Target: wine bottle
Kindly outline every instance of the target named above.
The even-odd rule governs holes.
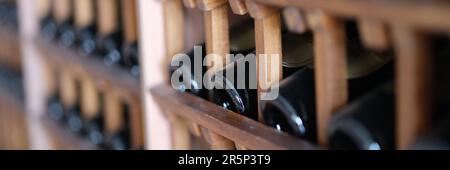
[[[60,45],[64,47],[71,47],[74,45],[75,41],[75,34],[73,22],[74,18],[73,14],[73,0],[55,0],[53,1],[54,5],[54,10],[53,14],[57,25],[57,40]]]
[[[80,133],[81,135],[83,125],[81,109],[81,103],[80,99],[81,97],[80,84],[73,75],[73,74],[68,71],[62,71],[61,76],[61,96],[64,107],[64,111],[65,115],[67,118],[66,123],[70,130],[76,133]]]
[[[103,130],[104,126],[103,127],[104,116],[103,95],[95,86],[92,80],[88,79],[84,79],[82,83],[82,101],[81,105],[82,109],[82,114],[84,129],[88,138],[90,142],[96,145],[101,145],[104,140]]]
[[[120,112],[119,112],[115,115],[110,115],[109,120],[109,125],[107,131],[109,132],[106,143],[106,147],[107,149],[116,150],[126,150],[131,149],[131,137],[130,110],[129,105],[126,104],[122,102],[119,107]]]
[[[250,80],[246,80],[246,89],[237,89],[237,80],[231,81],[226,79],[226,74],[223,75],[225,85],[226,84],[232,86],[227,89],[214,89],[211,94],[211,100],[215,103],[225,108],[241,114],[258,121],[257,109],[258,107],[257,98],[257,90],[249,87],[250,82],[257,82],[256,79]],[[312,46],[312,36],[309,34],[302,37],[294,34],[287,33],[282,36],[283,48],[283,76],[287,77],[292,74],[297,70],[311,63],[313,56],[312,50],[308,49]],[[256,62],[252,63],[248,63],[245,65],[246,71],[246,78],[255,78],[258,76],[250,74],[249,69],[256,70]],[[236,78],[237,76],[237,67],[242,66],[244,61],[237,61],[234,65],[222,70],[225,74],[226,70],[233,70]]]
[[[139,55],[138,36],[137,19],[136,0],[121,0],[122,5],[123,19],[122,18],[123,23],[122,24],[124,28],[124,38],[125,40],[122,48],[125,67],[134,77],[140,77]]]
[[[126,125],[118,130],[111,138],[110,141],[110,149],[115,150],[127,150],[131,149],[130,132],[129,125]]]
[[[316,125],[315,86],[314,88],[315,82],[314,71],[312,66],[306,66],[284,79],[279,85],[274,88],[279,88],[279,96],[277,99],[270,101],[262,101],[263,117],[265,124],[280,131],[289,133],[315,143],[317,140]]]
[[[435,87],[432,89],[426,89],[428,90],[432,90],[434,95],[435,96],[433,100],[435,103],[432,114],[427,116],[431,116],[430,130],[429,128],[425,134],[421,135],[417,141],[411,146],[411,149],[420,150],[450,150],[450,123],[449,125],[450,117],[450,108],[448,107],[450,104],[450,89],[448,88],[450,85],[450,39],[445,36],[439,36],[437,37],[432,37],[432,45],[434,69],[433,80]]]
[[[284,131],[313,142],[317,141],[316,136],[315,89],[314,68],[310,65],[308,68],[304,68],[290,77],[289,74],[296,71],[295,69],[284,71],[284,78],[289,77],[285,80],[281,81],[278,87],[280,94],[278,98],[272,101],[263,101],[262,107],[263,111],[263,118],[266,124],[280,131]],[[393,66],[392,55],[390,51],[377,53],[363,48],[360,44],[358,35],[355,31],[354,26],[349,24],[347,31],[350,37],[348,41],[347,78],[349,82],[349,100],[352,101],[393,77]],[[284,68],[289,67],[293,68],[312,63],[314,52],[312,35],[308,32],[301,35],[291,34],[295,36],[300,43],[292,43],[284,42],[288,38],[283,38],[283,45],[288,47],[282,47],[298,50],[297,55],[283,55],[283,64]],[[297,89],[293,90],[293,87],[310,88],[308,89]],[[283,50],[287,54],[290,50]]]
[[[330,122],[328,129],[328,140],[330,148],[335,149],[364,150],[391,150],[395,149],[395,112],[393,87],[392,83],[387,83],[377,88],[355,101],[351,103],[335,113],[335,115]]]
[[[121,66],[124,64],[123,57],[121,52],[122,40],[123,39],[122,32],[120,25],[120,8],[118,0],[97,0],[98,13],[97,22],[98,26],[97,45],[97,55],[99,55],[107,66]]]
[[[96,5],[94,0],[77,0],[74,2],[75,12],[74,10],[75,16],[74,20],[76,28],[76,48],[83,54],[90,56],[95,52],[96,48],[96,40],[95,40],[97,29],[95,14],[95,5]]]
[[[17,5],[15,0],[4,0],[0,1],[0,23],[4,26],[8,27],[12,30],[18,30],[15,28],[18,28],[17,11]]]
[[[173,74],[178,74],[179,76],[179,81],[184,83],[179,84],[179,85],[174,88],[183,93],[184,92],[188,92],[204,99],[207,99],[207,90],[203,87],[198,86],[202,83],[203,79],[204,78],[200,77],[200,81],[196,80],[198,79],[195,74],[195,66],[197,65],[201,65],[202,73],[201,71],[201,75],[202,77],[204,75],[206,71],[206,67],[202,65],[206,51],[204,43],[203,45],[198,45],[197,53],[201,53],[201,57],[199,61],[195,60],[195,53],[196,48],[187,53],[187,57],[188,56],[191,63],[191,68],[183,66],[187,63],[182,63],[183,60],[182,58],[174,58],[173,63],[180,63],[184,64],[182,66],[169,66],[169,72],[171,76],[177,76]],[[188,75],[185,77],[190,77],[190,80],[186,81],[184,81],[184,75]]]
[[[179,66],[169,66],[169,72],[171,77],[177,70],[180,71],[176,74],[182,74],[178,79],[183,83],[176,87],[180,92],[189,92],[197,96],[208,100],[209,98],[208,90],[204,86],[200,87],[199,85],[203,83],[203,78],[201,77],[197,81],[198,77],[197,78],[195,74],[195,65],[201,65],[201,76],[206,74],[207,68],[203,64],[206,55],[206,48],[205,44],[200,44],[202,45],[198,45],[199,48],[197,52],[193,49],[187,53],[191,64],[190,70],[187,70],[187,67]],[[255,40],[252,20],[242,21],[237,27],[233,27],[230,31],[230,48],[231,54],[241,54],[246,55],[251,52],[255,51]],[[183,81],[183,75],[189,75],[190,79],[189,81]],[[201,56],[198,61],[196,60],[194,54],[198,52]],[[174,63],[181,63],[181,58],[174,58]]]
[[[53,120],[60,122],[64,122],[65,119],[64,108],[63,104],[61,100],[61,95],[60,91],[61,87],[60,78],[59,80],[58,75],[51,67],[47,67],[48,71],[47,78],[46,83],[47,81],[47,97],[48,95],[47,102],[47,110],[49,117]]]
[[[52,0],[39,0],[38,3],[38,10],[40,21],[40,28],[43,36],[46,40],[51,41],[55,40],[55,39],[57,35],[57,28],[53,15],[53,9]]]

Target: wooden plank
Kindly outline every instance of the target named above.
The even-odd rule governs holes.
[[[53,0],[54,7],[53,10],[54,13],[53,14],[55,19],[57,23],[61,23],[67,21],[71,17],[73,13],[72,8],[72,1],[70,0]]]
[[[91,59],[96,57],[90,57],[80,56],[77,52],[73,51],[63,48],[61,48],[54,44],[42,39],[38,38],[34,41],[44,58],[55,65],[53,66],[68,68],[75,71],[79,71],[79,74],[90,75],[92,79],[97,80],[97,82],[119,89],[127,89],[128,94],[135,96],[140,96],[140,92],[139,83],[137,79],[123,70],[119,68],[113,67],[109,67],[103,64],[102,60]]]
[[[255,20],[255,28],[257,69],[257,77],[264,80],[258,80],[258,114],[258,118],[262,121],[263,116],[260,108],[261,95],[268,90],[271,90],[268,88],[279,82],[282,78],[282,52],[281,29],[281,17],[278,9],[269,7],[264,5],[258,4],[252,1],[246,1],[246,5],[248,9],[250,14]],[[279,60],[277,67],[273,70],[271,61],[270,56],[267,57],[267,60],[261,59],[262,55],[272,55],[273,54],[278,54]],[[275,72],[275,74],[271,73]]]
[[[130,136],[131,140],[131,148],[134,149],[142,149],[143,146],[144,148],[144,131],[143,118],[144,118],[142,110],[141,98],[136,96],[131,96],[127,94],[127,93],[123,91],[119,91],[120,93],[120,97],[124,102],[130,106],[129,121],[130,128],[131,132]]]
[[[359,28],[362,40],[363,43],[369,48],[380,51],[386,50],[389,48],[390,42],[388,35],[387,28],[385,24],[381,21],[376,19],[365,18],[363,19],[359,19]]]
[[[184,51],[184,36],[185,38],[184,30],[179,28],[184,28],[183,4],[182,4],[181,0],[168,0],[162,2],[163,7],[164,25],[165,31],[166,59],[163,61],[168,65],[175,54],[179,53]],[[172,148],[175,149],[188,149],[190,145],[190,141],[189,130],[185,122],[179,118],[173,117],[175,118],[169,119],[171,122]],[[169,74],[168,69],[164,69],[164,73],[165,82],[170,83]],[[197,127],[199,125],[193,124],[191,126]]]
[[[244,15],[248,13],[248,12],[247,8],[245,4],[245,1],[241,0],[228,0],[231,8],[234,14],[240,15]]]
[[[185,7],[190,8],[195,8],[197,6],[196,1],[197,0],[183,0],[183,3]]]
[[[109,135],[116,133],[123,125],[124,127],[123,112],[124,108],[123,107],[123,102],[118,94],[115,89],[108,88],[105,92],[105,104],[104,108],[105,112],[105,133]]]
[[[180,0],[168,0],[162,2],[163,10],[164,21],[165,37],[166,59],[163,63],[170,63],[172,57],[176,54],[184,51],[184,33],[183,29],[179,29],[184,27],[183,12],[183,8],[182,4]],[[169,83],[169,74],[168,69],[164,69],[165,75],[164,73],[164,78],[166,78],[165,82]]]
[[[65,108],[68,108],[73,106],[76,104],[77,104],[79,98],[78,97],[79,94],[77,92],[77,85],[76,83],[77,81],[75,76],[70,69],[63,69],[59,70],[61,72],[60,76],[61,90],[60,97]]]
[[[12,69],[19,71],[22,71],[22,62],[20,48],[21,47],[18,33],[17,31],[6,28],[1,28],[0,31],[0,37],[3,37],[0,41],[0,62],[4,65],[6,65]]]
[[[198,7],[204,11],[205,36],[206,52],[208,54],[214,54],[220,56],[222,59],[222,65],[213,64],[215,65],[208,68],[208,69],[214,71],[208,73],[212,73],[219,70],[223,68],[223,66],[230,62],[226,57],[227,54],[229,54],[229,30],[228,9],[228,5],[226,0],[198,0],[197,3]],[[235,147],[233,142],[218,134],[214,131],[210,129],[206,129],[202,126],[202,134],[204,137],[211,144],[211,149],[218,150],[234,150]],[[212,63],[212,60],[207,59],[207,63]]]
[[[141,78],[141,92],[143,99],[145,125],[146,137],[146,149],[166,150],[171,149],[170,125],[168,120],[166,119],[158,106],[147,90],[156,85],[168,81],[164,81],[167,77],[167,65],[162,63],[168,63],[164,61],[167,57],[165,53],[165,46],[164,37],[167,31],[164,27],[163,5],[160,1],[148,0],[138,0],[139,25],[140,31],[139,44],[141,48],[139,48],[141,69],[142,73]]]
[[[247,149],[265,149],[274,150],[287,149],[300,150],[304,149],[309,150],[318,148],[305,141],[299,139],[277,131],[262,124],[238,114],[229,111],[219,107],[214,104],[189,94],[177,92],[169,86],[165,85],[160,85],[151,89],[151,93],[155,100],[163,110],[168,110],[167,114],[175,114],[186,119],[194,122],[226,138],[249,148]]]
[[[396,118],[397,132],[397,143],[398,149],[407,149],[414,142],[417,137],[425,132],[429,124],[432,104],[431,96],[432,74],[432,56],[430,56],[430,44],[426,37],[419,32],[408,25],[398,24],[394,26],[394,34],[395,46],[397,53],[397,89],[397,114]]]
[[[98,89],[97,89],[96,85],[91,78],[87,75],[83,75],[82,77],[81,75],[81,108],[82,114],[84,119],[89,120],[96,117],[99,112],[100,112],[101,108],[100,98]]]
[[[102,36],[106,36],[117,31],[119,24],[119,18],[118,5],[119,5],[117,0],[97,0],[97,16],[98,31],[101,37]]]
[[[288,7],[284,9],[283,10],[283,15],[286,26],[288,30],[294,33],[302,34],[302,33],[306,32],[308,28],[307,25],[306,19],[303,12],[300,10],[294,7]]]
[[[366,17],[383,20],[389,23],[395,23],[400,22],[408,24],[415,27],[432,31],[443,32],[450,33],[450,20],[446,19],[450,17],[450,1],[421,1],[399,0],[394,1],[390,0],[363,1],[359,0],[335,0],[331,1],[327,0],[279,0],[254,0],[259,2],[277,6],[294,6],[303,9],[321,9],[330,13],[331,14],[342,17],[347,17],[356,19],[362,17]]]
[[[327,125],[333,113],[339,108],[347,103],[348,97],[347,67],[346,42],[345,28],[342,22],[321,11],[314,11],[309,14],[309,19],[313,28],[314,34],[315,60],[314,64],[315,66],[316,96],[317,100],[316,104],[317,110],[317,116],[319,144],[323,146],[327,146]]]
[[[124,35],[125,41],[129,43],[133,43],[137,41],[138,39],[138,26],[137,19],[136,0],[121,0],[122,12],[122,23],[124,31]]]
[[[229,46],[229,30],[228,9],[228,5],[222,5],[210,10],[204,12],[205,36],[206,50],[207,54],[215,54],[221,56],[223,60],[223,64],[225,65],[229,62],[226,58],[226,56],[229,52],[230,47]],[[208,69],[218,70],[222,69],[222,66],[219,66],[215,68],[210,68]]]
[[[75,0],[74,3],[74,9],[75,17],[74,22],[75,20],[75,26],[78,28],[84,28],[90,25],[94,22],[95,22],[95,10],[96,12],[95,5],[95,1],[91,0]]]

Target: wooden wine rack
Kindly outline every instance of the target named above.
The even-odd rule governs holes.
[[[150,90],[156,101],[171,122],[175,133],[174,143],[178,149],[189,149],[189,133],[205,138],[216,149],[311,149],[326,148],[327,141],[326,127],[333,113],[348,102],[348,83],[346,79],[346,38],[344,24],[346,20],[356,21],[364,46],[374,50],[394,49],[396,56],[396,92],[397,100],[396,127],[397,149],[407,149],[419,135],[423,134],[428,128],[431,106],[429,91],[432,83],[430,79],[432,65],[427,38],[429,34],[439,34],[450,35],[450,1],[416,1],[398,0],[394,1],[384,0],[373,1],[369,0],[217,0],[166,0],[161,2],[164,12],[166,50],[167,62],[175,53],[182,53],[185,49],[178,37],[183,37],[183,11],[187,8],[198,8],[204,12],[205,26],[205,40],[208,53],[224,54],[229,51],[228,42],[228,15],[226,11],[230,6],[235,16],[249,14],[255,21],[256,45],[257,54],[269,53],[281,54],[281,44],[280,21],[284,19],[289,30],[300,34],[310,30],[314,34],[318,130],[320,147],[285,134],[279,133],[259,123],[218,107],[210,103],[187,94],[180,94],[165,84],[155,87]],[[269,77],[271,81],[280,77]],[[283,12],[284,18],[280,17]]]
[[[132,148],[139,149],[143,146],[143,125],[142,121],[143,117],[141,109],[139,80],[120,68],[106,66],[99,58],[101,57],[89,56],[85,56],[78,53],[72,49],[62,47],[55,43],[45,40],[41,38],[37,38],[35,41],[38,46],[40,52],[45,59],[44,59],[51,68],[55,68],[59,72],[69,71],[77,80],[83,81],[87,78],[91,80],[96,80],[94,86],[98,89],[103,89],[105,96],[105,115],[112,115],[119,114],[110,106],[116,106],[120,105],[122,101],[129,105],[130,111],[130,119],[132,144]],[[106,122],[107,125],[110,122]]]
[[[24,149],[28,147],[27,139],[26,124],[25,104],[22,98],[11,89],[9,82],[2,82],[0,86],[0,148],[20,149]],[[18,32],[8,25],[0,28],[0,37],[2,37],[0,41],[0,61],[1,67],[8,67],[5,68],[14,72],[21,73],[22,69],[20,50],[21,46]]]
[[[395,54],[396,115],[396,149],[407,149],[420,136],[429,130],[433,104],[431,90],[433,86],[432,74],[434,67],[432,59],[431,37],[436,35],[450,37],[450,0],[417,1],[405,0],[226,0],[137,0],[136,8],[139,16],[136,21],[140,31],[138,37],[140,45],[141,82],[120,68],[107,66],[94,56],[84,56],[73,50],[43,39],[39,34],[39,17],[35,0],[20,0],[19,32],[4,26],[0,30],[0,62],[5,63],[16,70],[23,70],[26,86],[26,109],[15,109],[21,107],[20,102],[6,95],[7,91],[0,89],[0,106],[11,106],[11,113],[19,112],[13,115],[4,115],[0,120],[18,121],[17,126],[30,126],[22,139],[32,141],[36,140],[33,136],[35,129],[30,122],[37,114],[39,120],[56,140],[57,149],[98,149],[84,141],[79,141],[42,115],[48,95],[46,84],[52,80],[53,75],[49,74],[48,67],[59,73],[68,73],[80,81],[95,80],[93,85],[106,95],[105,113],[110,115],[117,111],[116,107],[123,101],[131,107],[132,145],[136,150],[145,145],[148,149],[154,148],[148,144],[160,135],[164,136],[165,130],[154,117],[160,111],[154,107],[159,107],[170,126],[173,149],[193,149],[192,136],[204,140],[210,144],[212,149],[230,150],[261,149],[277,149],[311,150],[327,148],[327,126],[335,111],[346,105],[349,99],[347,75],[347,36],[345,30],[345,22],[351,21],[356,23],[362,43],[366,48],[376,51],[394,50]],[[168,63],[175,54],[184,52],[201,38],[191,35],[193,31],[204,37],[207,53],[227,54],[230,48],[229,29],[233,24],[233,19],[242,16],[252,18],[254,22],[256,54],[282,54],[281,28],[283,21],[289,31],[299,34],[312,33],[314,37],[314,56],[317,122],[318,130],[318,145],[287,134],[279,132],[261,123],[224,109],[212,103],[189,94],[176,92],[168,83]],[[266,62],[259,74],[269,80],[270,86],[281,79],[281,75],[262,75],[269,71],[270,62]],[[264,91],[258,88],[258,101]],[[190,17],[199,17],[196,21],[186,20]],[[191,11],[195,11],[204,16],[192,15]],[[158,55],[164,56],[162,64]],[[124,20],[131,22],[124,25],[132,23],[136,20]],[[277,66],[281,74],[282,66]],[[144,134],[152,136],[146,138]],[[133,40],[137,37],[128,37]]]

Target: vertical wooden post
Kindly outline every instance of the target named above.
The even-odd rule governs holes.
[[[164,35],[167,30],[164,27],[163,5],[160,1],[148,0],[138,0],[139,26],[139,44],[141,48],[139,49],[141,69],[142,73],[141,78],[141,93],[143,98],[144,116],[146,123],[145,122],[146,140],[146,149],[171,149],[170,142],[171,139],[170,134],[170,124],[161,111],[152,97],[148,92],[148,89],[167,80],[167,71],[165,48]]]
[[[125,92],[120,92],[119,96],[125,104],[126,103],[129,107],[129,118],[128,123],[130,126],[130,131],[131,149],[140,149],[143,147],[144,143],[144,138],[143,113],[141,107],[140,99],[138,96],[134,96],[130,95]]]
[[[271,86],[278,82],[282,79],[282,52],[281,29],[281,17],[279,9],[256,3],[252,1],[246,1],[246,6],[248,11],[251,16],[255,21],[255,28],[257,69],[257,77],[267,79],[269,84],[265,85],[261,84],[263,81],[258,81],[258,100],[261,101],[261,95],[265,90],[261,88]],[[279,54],[279,64],[275,70],[271,70],[271,64],[270,59],[267,61],[261,59],[262,55],[271,55],[274,54]],[[262,122],[262,112],[260,109],[260,102],[258,102],[258,117]],[[276,71],[279,73],[273,77],[271,73]]]
[[[97,0],[97,7],[98,5],[97,11],[97,20],[98,32],[99,36],[108,36],[108,35],[117,31],[119,22],[116,22],[119,20],[118,9],[118,5],[119,5],[116,0]]]
[[[64,22],[70,18],[72,14],[72,9],[71,4],[72,6],[71,0],[54,0],[52,1],[54,4],[54,14],[53,14],[57,23],[61,23]]]
[[[368,19],[364,18],[359,20],[359,28],[361,35],[362,40],[365,44],[368,47],[372,49],[378,50],[380,51],[385,50],[389,47],[390,43],[386,26],[383,22],[377,19]]]
[[[327,146],[327,125],[333,113],[340,107],[344,105],[348,102],[348,93],[347,70],[346,40],[345,29],[343,23],[337,19],[321,11],[314,11],[309,14],[308,19],[314,31],[315,64],[316,94],[317,100],[316,104],[317,110],[317,120],[319,143],[323,146]]]
[[[104,107],[105,113],[105,131],[107,135],[113,134],[114,133],[123,126],[124,121],[122,115],[123,108],[122,102],[120,96],[116,90],[110,87],[106,87],[105,92],[105,103]]]
[[[399,24],[394,26],[394,37],[397,54],[397,101],[397,114],[396,118],[397,132],[397,143],[398,149],[407,149],[414,142],[416,138],[424,132],[430,120],[432,101],[430,89],[432,84],[432,57],[429,56],[430,52],[429,41],[421,34],[416,30],[406,25]]]
[[[248,13],[247,6],[246,8],[245,1],[243,0],[228,0],[231,8],[234,14],[240,15],[244,15]]]
[[[211,67],[208,69],[215,70],[219,70],[230,61],[226,57],[229,52],[229,32],[228,9],[228,5],[226,0],[198,0],[197,5],[200,9],[204,11],[205,36],[206,50],[207,54],[214,54],[218,55],[222,57],[222,62],[224,65],[215,67]],[[211,144],[211,148],[215,150],[234,150],[235,148],[234,142],[220,135],[213,132],[208,129],[203,128],[202,133],[207,141]]]
[[[99,102],[100,98],[97,87],[95,85],[92,79],[90,79],[88,75],[83,75],[81,81],[81,111],[84,119],[89,120],[95,118],[101,109],[100,107],[101,103]]]
[[[136,0],[121,0],[122,10],[122,26],[123,24],[125,42],[130,43],[134,43],[138,38],[138,30],[137,25],[138,27],[137,19]]]
[[[99,113],[100,109],[99,96],[98,91],[92,79],[90,79],[88,75],[82,74],[81,77],[81,109],[83,118],[89,120],[95,117]],[[75,25],[78,29],[82,29],[86,27],[95,22],[94,11],[95,11],[94,6],[94,1],[90,0],[75,0],[74,3],[74,12],[75,18],[74,16]]]
[[[301,34],[307,31],[308,28],[307,25],[305,18],[306,19],[304,14],[301,10],[296,8],[297,7],[288,7],[283,10],[283,15],[286,26],[288,30],[292,32]]]
[[[168,65],[175,54],[180,53],[184,51],[184,30],[179,28],[184,28],[183,9],[183,4],[181,0],[167,0],[162,2],[163,3],[164,21],[165,35],[166,55],[166,59],[164,64]],[[190,148],[190,136],[189,134],[188,125],[180,118],[175,117],[171,119],[172,141],[172,145],[173,149],[181,150],[185,150]],[[168,69],[164,69],[166,82],[170,84]],[[199,126],[197,125],[191,125],[194,126]]]
[[[29,141],[29,145],[31,149],[52,149],[51,142],[49,139],[50,135],[45,131],[45,127],[40,122],[42,115],[45,114],[46,89],[47,85],[44,80],[50,75],[46,75],[46,67],[45,62],[38,51],[35,43],[34,42],[34,38],[39,35],[39,23],[38,12],[35,7],[39,4],[44,5],[50,3],[43,0],[19,0],[18,3],[19,15],[20,33],[21,53],[24,78],[26,83],[24,87],[26,96],[26,106]]]
[[[60,68],[60,72],[61,72],[60,76],[61,90],[61,94],[60,92],[62,102],[64,107],[67,108],[71,107],[75,105],[77,101],[77,96],[80,94],[77,94],[77,87],[76,78],[72,71],[68,69]]]
[[[179,29],[184,27],[183,12],[183,8],[181,0],[166,0],[162,2],[163,7],[164,25],[165,33],[166,59],[164,64],[168,65],[175,54],[179,53],[184,51],[184,33],[183,29]],[[166,82],[170,82],[169,76],[168,69],[164,69],[165,73]]]

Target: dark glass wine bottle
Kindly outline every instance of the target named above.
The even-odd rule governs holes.
[[[39,8],[40,24],[40,28],[43,36],[46,40],[50,41],[54,41],[57,35],[57,26],[55,20],[53,16],[54,11],[53,10],[54,8],[51,0],[39,0],[38,3]]]
[[[314,68],[305,68],[283,81],[277,86],[280,90],[280,94],[279,98],[272,101],[265,101],[262,105],[264,121],[267,125],[282,131],[288,132],[296,136],[307,139],[312,142],[317,142],[316,135],[315,91]],[[390,52],[377,53],[363,48],[360,44],[358,36],[355,32],[354,28],[351,24],[348,29],[349,38],[348,43],[347,76],[349,83],[349,100],[352,101],[393,77],[393,65],[392,56]],[[298,49],[298,55],[283,56],[283,66],[302,66],[295,63],[303,63],[305,64],[312,63],[314,52],[312,36],[308,33],[300,35],[295,35],[300,43],[283,43],[283,45],[294,46],[290,49]],[[303,88],[311,88],[309,89],[292,89],[297,86]],[[302,59],[305,55],[310,57]],[[289,75],[285,73],[285,78]]]
[[[215,81],[220,84],[221,88],[215,88],[210,91],[210,100],[219,106],[231,111],[238,113],[254,120],[258,120],[257,108],[258,104],[257,95],[257,90],[255,87],[251,87],[251,81],[256,82],[256,71],[250,72],[251,68],[252,69],[256,70],[256,66],[255,62],[248,62],[244,59],[240,59],[228,65],[222,70],[219,71],[211,78]],[[238,75],[242,76],[243,73],[238,73],[238,68],[245,68],[245,78],[240,78]],[[240,83],[243,87],[238,88]]]
[[[3,0],[1,1],[0,2],[0,24],[3,26],[9,27],[12,30],[17,30],[18,26],[17,13],[17,5],[15,0]]]
[[[442,118],[442,120],[436,121],[436,126],[432,127],[429,132],[421,137],[415,142],[411,148],[411,149],[418,150],[450,150],[450,116],[446,115],[448,116]]]
[[[104,95],[100,93],[98,93],[98,100],[99,108],[97,112],[92,116],[90,118],[84,119],[84,123],[87,136],[90,142],[98,146],[100,146],[104,144],[105,137],[104,132]]]
[[[328,129],[328,140],[330,148],[335,149],[362,150],[391,150],[395,149],[395,117],[394,92],[392,83],[387,83],[377,88],[341,109],[334,114],[335,115],[330,122]]]
[[[81,109],[81,87],[80,82],[75,80],[74,82],[76,99],[74,103],[72,103],[65,108],[65,113],[67,116],[67,124],[70,130],[75,133],[83,135],[84,131],[83,130],[83,121]]]
[[[316,128],[316,108],[315,101],[316,103],[315,92],[315,81],[314,72],[311,66],[306,66],[281,81],[277,88],[279,88],[279,96],[277,99],[270,101],[262,101],[263,115],[265,124],[278,130],[279,131],[283,131],[308,140],[315,143],[317,139]]]
[[[130,113],[130,109],[128,104],[122,103],[121,110],[121,126],[109,135],[107,140],[106,143],[106,148],[112,150],[127,150],[132,149],[131,146],[131,134]]]
[[[172,78],[172,76],[177,76],[176,74],[180,75],[179,76],[179,81],[184,83],[179,84],[179,85],[175,88],[181,92],[188,92],[204,99],[207,99],[207,90],[203,87],[199,87],[200,83],[202,83],[201,81],[203,81],[203,77],[199,78],[200,82],[199,82],[195,76],[195,67],[193,67],[197,65],[201,65],[201,67],[202,71],[200,76],[203,76],[206,71],[206,67],[203,66],[203,62],[205,55],[205,47],[204,45],[200,45],[199,47],[198,45],[198,52],[197,50],[198,55],[201,55],[198,61],[195,60],[195,49],[187,53],[187,57],[188,56],[191,63],[190,71],[187,66],[186,68],[185,65],[187,63],[183,63],[183,59],[181,58],[174,58],[173,63],[178,63],[183,65],[181,66],[169,66],[169,72],[171,76],[171,77],[168,78]],[[184,81],[184,75],[188,75],[185,77],[190,77],[190,80],[186,81]]]
[[[64,47],[72,47],[75,43],[75,39],[74,16],[73,8],[74,2],[73,0],[56,0],[58,1],[53,1],[54,5],[54,17],[56,22],[57,28],[57,40],[60,45]]]
[[[426,89],[432,91],[435,96],[433,100],[435,104],[431,115],[427,115],[432,117],[431,119],[430,128],[422,135],[419,138],[411,147],[411,149],[420,150],[450,150],[450,103],[450,75],[450,38],[443,36],[437,36],[431,38],[432,42],[433,62],[433,70],[434,68],[433,77],[433,84],[435,85],[433,89]]]
[[[257,90],[248,86],[251,81],[257,82],[254,80],[247,80],[250,78],[256,78],[256,75],[250,75],[249,69],[256,70],[256,63],[246,63],[246,89],[238,89],[236,84],[226,79],[223,82],[232,86],[227,89],[214,89],[212,92],[211,100],[220,106],[238,113],[242,114],[255,120],[258,120],[257,110],[258,106],[257,101]],[[286,77],[292,74],[297,70],[311,63],[313,58],[312,47],[311,34],[308,34],[302,37],[294,34],[287,33],[282,35],[283,49],[283,76]],[[235,74],[237,74],[237,67],[243,64],[242,61],[238,61],[224,70],[234,70]],[[224,72],[224,77],[227,75]],[[253,73],[256,74],[255,70]]]
[[[119,1],[117,0],[97,0],[98,13],[97,22],[98,29],[98,33],[96,42],[97,46],[97,54],[102,58],[104,63],[108,66],[123,66],[124,63],[123,58],[121,51],[123,39],[121,24],[120,10]]]
[[[122,18],[123,23],[122,23],[124,30],[124,38],[125,40],[122,49],[125,67],[134,77],[139,77],[140,75],[139,55],[138,32],[137,15],[136,4],[136,0],[121,0],[122,4],[123,20]]]
[[[111,137],[110,142],[110,146],[112,150],[127,150],[131,149],[130,132],[129,126],[127,125],[119,129],[119,131],[117,132]]]
[[[190,81],[183,81],[184,76],[180,76],[179,79],[183,83],[176,87],[180,92],[189,92],[204,99],[209,99],[209,92],[204,86],[200,87],[199,85],[203,84],[203,77],[197,78],[195,74],[195,66],[200,64],[201,68],[201,76],[205,75],[207,68],[203,64],[206,55],[206,47],[205,44],[197,45],[199,47],[197,52],[193,49],[186,53],[191,63],[190,70],[182,69],[188,67],[178,66],[169,66],[170,79],[176,70],[181,71],[176,74],[190,75]],[[230,48],[231,54],[241,54],[246,55],[251,52],[255,51],[255,40],[253,28],[253,24],[252,20],[248,20],[243,22],[237,26],[230,29]],[[174,58],[174,63],[182,63],[180,58]],[[199,55],[199,61],[195,60],[195,54],[198,53]]]
[[[77,0],[74,2],[75,10],[75,15],[76,37],[76,47],[82,54],[90,56],[95,52],[96,48],[96,39],[95,39],[97,31],[96,18],[95,12],[96,4],[94,0]]]

